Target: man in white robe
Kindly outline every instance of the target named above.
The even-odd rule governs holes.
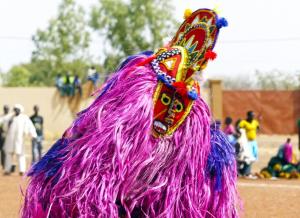
[[[5,157],[5,175],[9,175],[11,171],[12,164],[14,155],[16,155],[18,162],[20,175],[24,174],[26,170],[26,159],[25,155],[24,136],[29,134],[33,138],[37,138],[37,134],[33,124],[29,117],[23,113],[24,109],[22,105],[16,104],[14,107],[14,113],[6,124],[5,126],[6,130],[6,137],[4,145]]]

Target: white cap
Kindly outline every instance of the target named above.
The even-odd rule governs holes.
[[[20,104],[16,104],[15,103],[14,108],[19,109],[21,113],[24,112],[24,107]]]

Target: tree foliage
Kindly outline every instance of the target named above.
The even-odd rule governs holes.
[[[87,24],[85,20],[85,13],[82,7],[76,4],[75,0],[63,0],[61,4],[58,9],[58,16],[54,19],[50,20],[49,25],[45,30],[38,30],[33,39],[36,49],[33,53],[33,58],[48,60],[52,62],[56,67],[60,67],[65,62],[80,59],[87,59],[87,48],[89,47],[90,39],[90,34],[87,30]]]
[[[257,84],[260,89],[269,90],[289,90],[300,89],[300,73],[298,72],[288,73],[290,72],[284,72],[277,70],[273,70],[269,72],[265,72],[257,71],[256,70]]]
[[[85,18],[85,13],[82,7],[76,4],[75,0],[63,0],[58,9],[58,16],[50,21],[48,27],[44,30],[37,30],[36,34],[32,37],[35,45],[35,49],[32,54],[32,62],[28,66],[32,74],[31,81],[32,83],[37,85],[42,82],[45,85],[49,85],[49,80],[53,80],[55,74],[70,71],[73,73],[83,74],[86,70],[87,65],[90,57],[88,53],[88,50],[90,42],[90,34],[88,30],[88,25]]]
[[[113,70],[116,66],[115,64],[125,57],[145,50],[153,50],[161,47],[166,36],[173,36],[173,34],[176,30],[174,27],[175,21],[172,16],[171,12],[175,9],[171,6],[171,1],[165,0],[99,0],[97,5],[92,8],[90,25],[95,30],[99,32],[102,37],[104,37],[107,42],[103,48],[106,58],[104,67],[108,70]]]
[[[3,81],[6,86],[28,86],[29,82],[30,75],[30,71],[25,67],[21,65],[20,66],[16,66],[12,67],[8,73],[2,75],[2,77]]]
[[[233,77],[223,77],[224,85],[225,89],[240,89],[249,90],[253,89],[266,90],[289,90],[300,89],[300,72],[283,72],[279,70],[273,70],[268,72],[264,72],[257,70],[254,74],[248,75],[241,75]]]

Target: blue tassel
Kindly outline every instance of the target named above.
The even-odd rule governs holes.
[[[215,179],[215,190],[217,191],[221,191],[222,189],[222,174],[224,167],[234,167],[235,157],[234,149],[233,147],[227,139],[226,135],[220,130],[220,122],[215,122],[217,123],[212,124],[210,129],[211,139],[211,149],[207,162],[207,172],[210,177]]]
[[[218,19],[218,20],[216,24],[218,29],[222,28],[223,27],[227,27],[228,26],[228,22],[225,18],[222,18]]]
[[[44,173],[46,179],[53,176],[60,168],[62,164],[60,159],[64,156],[65,156],[66,152],[62,152],[67,146],[69,144],[69,140],[67,139],[59,139],[49,150],[42,158],[40,161],[33,165],[32,169],[29,171],[28,176],[33,176],[42,173]]]
[[[167,87],[172,88],[174,88],[170,82],[169,84],[169,82],[165,76],[161,74],[158,74],[157,77],[158,80],[164,83]]]
[[[194,91],[189,91],[188,93],[188,97],[193,100],[196,100],[198,98],[198,94]]]

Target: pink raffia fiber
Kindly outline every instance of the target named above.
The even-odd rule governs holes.
[[[210,112],[203,100],[197,99],[189,115],[181,126],[176,130],[172,136],[162,139],[154,138],[151,134],[153,115],[153,96],[157,83],[157,78],[149,65],[136,67],[134,66],[147,57],[141,56],[134,59],[112,77],[114,84],[86,110],[79,114],[78,118],[65,134],[65,137],[72,139],[68,145],[60,151],[63,155],[59,159],[61,166],[50,179],[45,179],[45,173],[41,172],[33,175],[28,186],[22,211],[22,217],[26,218],[45,217],[87,217],[118,218],[120,209],[116,203],[122,204],[123,217],[133,217],[134,211],[138,211],[139,217],[166,218],[237,217],[235,208],[236,202],[236,197],[234,172],[224,168],[221,192],[214,190],[213,180],[209,176],[206,171],[207,158],[210,151]]]

